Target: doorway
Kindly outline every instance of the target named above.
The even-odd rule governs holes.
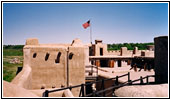
[[[108,60],[100,60],[100,66],[103,67],[108,67]]]
[[[121,67],[121,60],[118,60],[118,67]]]
[[[100,56],[104,55],[103,54],[103,48],[100,48]]]

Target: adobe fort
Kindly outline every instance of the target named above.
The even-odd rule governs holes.
[[[37,38],[27,39],[25,45],[23,49],[23,54],[24,60],[22,68],[18,68],[17,76],[13,79],[11,83],[3,81],[3,96],[6,97],[76,97],[83,96],[108,97],[168,97],[168,37],[166,36],[155,37],[154,40],[155,45],[149,45],[146,50],[138,50],[138,47],[135,47],[134,50],[128,50],[127,47],[123,47],[119,50],[107,51],[107,44],[103,43],[102,40],[95,40],[95,44],[83,44],[80,39],[74,39],[71,44],[40,44]]]

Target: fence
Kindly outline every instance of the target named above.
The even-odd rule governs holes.
[[[131,79],[130,81],[130,74],[128,71],[128,73],[123,75],[114,77],[115,78],[104,79],[88,83],[84,84],[77,85],[64,88],[52,90],[47,90],[43,93],[43,97],[48,97],[49,93],[60,91],[68,89],[73,90],[71,89],[81,87],[79,95],[79,97],[91,97],[89,96],[98,97],[102,96],[104,97],[109,95],[105,93],[107,92],[105,91],[112,90],[114,92],[115,89],[125,86],[134,85],[143,85],[150,84],[154,83],[155,84],[154,82],[150,83],[152,82],[149,82],[149,77],[156,77],[153,75],[151,75],[144,77],[141,76],[140,78],[132,81]],[[88,85],[96,84],[98,83],[101,82],[101,90],[97,91],[93,91],[92,93],[86,94],[85,93],[85,87]],[[109,81],[107,80],[115,80],[113,85],[111,87],[107,88],[104,87],[104,85],[105,81]],[[128,76],[128,81],[124,82],[125,83],[119,83],[119,78],[124,77],[124,76]],[[135,84],[132,83],[136,82],[139,81],[141,82],[138,84],[135,83]],[[146,83],[143,82],[143,79],[146,79]],[[114,94],[113,96],[115,96]],[[100,95],[101,94],[103,95]]]

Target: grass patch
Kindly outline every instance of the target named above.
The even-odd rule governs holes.
[[[13,80],[16,75],[15,72],[16,74],[16,71],[8,70],[3,69],[3,80],[10,82],[12,81],[12,78]]]
[[[23,56],[23,50],[21,49],[3,49],[3,56]]]
[[[3,62],[3,80],[10,82],[12,81],[12,78],[13,80],[16,75],[16,72],[18,67],[24,65],[22,63],[20,64],[12,64],[8,62],[4,61]]]
[[[4,46],[3,51],[3,80],[10,82],[13,80],[16,75],[17,68],[20,66],[23,66],[23,51],[22,47],[19,46],[18,47],[16,45],[15,47],[11,46]],[[21,59],[20,60],[21,63],[17,64],[10,63],[10,61],[14,59],[15,58]],[[19,47],[20,47],[21,48],[17,48]]]

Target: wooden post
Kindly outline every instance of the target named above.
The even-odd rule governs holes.
[[[84,84],[81,84],[82,96],[83,98],[85,96],[84,91]]]
[[[118,85],[119,84],[118,80],[118,76],[116,76],[115,84]]]
[[[146,84],[149,84],[149,79],[148,81],[149,77],[148,75],[146,78]]]
[[[44,94],[43,92],[43,97],[48,97],[49,91],[47,90],[45,90]]]
[[[128,83],[130,80],[130,72],[128,72]]]
[[[143,84],[143,80],[141,75],[140,80],[140,84],[142,85]]]

